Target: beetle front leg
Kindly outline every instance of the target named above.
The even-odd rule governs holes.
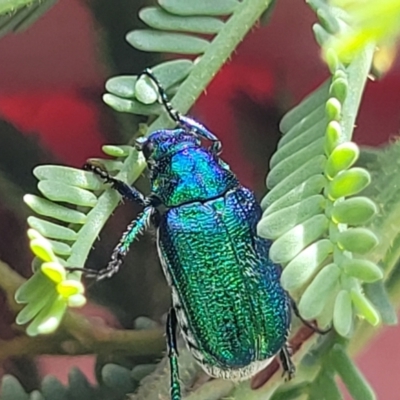
[[[170,367],[170,388],[171,400],[181,400],[181,395],[179,374],[178,355],[176,336],[177,324],[177,319],[175,309],[171,308],[168,314],[166,331],[168,355]]]
[[[84,169],[92,172],[106,182],[111,184],[112,188],[114,188],[123,198],[134,202],[140,205],[145,206],[149,204],[149,202],[142,193],[141,193],[135,188],[131,186],[120,180],[116,179],[109,174],[104,168],[102,164],[94,161],[86,163],[83,168]]]

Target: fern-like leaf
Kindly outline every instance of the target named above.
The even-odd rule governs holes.
[[[31,217],[27,218],[31,229],[28,233],[31,240],[31,249],[37,257],[35,263],[37,272],[33,277],[20,287],[16,294],[16,301],[26,305],[17,317],[17,323],[22,324],[30,323],[26,332],[33,336],[54,331],[60,323],[67,306],[76,307],[84,305],[83,287],[80,281],[80,273],[75,272],[71,273],[64,268],[65,265],[78,268],[83,267],[92,245],[109,215],[104,209],[112,210],[118,204],[119,196],[112,190],[107,191],[100,199],[98,195],[104,188],[100,181],[90,173],[82,170],[60,166],[39,166],[33,172],[39,180],[38,187],[44,198],[27,194],[24,198],[25,202],[42,217]],[[121,170],[122,160],[131,158],[138,168],[129,171],[128,179],[138,178],[139,168],[144,161],[131,146],[104,146],[104,151],[109,155],[119,157],[119,160],[100,160],[111,171]],[[79,210],[66,206],[66,204],[76,206]]]
[[[378,313],[363,293],[360,283],[378,280],[383,277],[380,268],[370,261],[362,259],[360,255],[367,253],[378,244],[378,239],[372,231],[362,226],[377,213],[377,206],[367,197],[349,197],[357,194],[370,183],[370,176],[366,169],[353,166],[359,155],[358,147],[351,140],[354,123],[362,92],[372,60],[372,48],[367,48],[347,65],[342,65],[331,51],[329,61],[332,77],[317,90],[282,118],[280,126],[283,136],[271,161],[271,171],[267,179],[267,186],[271,189],[262,202],[265,211],[258,227],[259,235],[275,240],[270,251],[271,258],[285,266],[282,276],[282,285],[294,295],[300,297],[299,309],[305,319],[317,319],[321,326],[333,325],[342,336],[350,336],[353,330],[352,310],[365,318],[375,326],[380,320]],[[310,1],[322,23],[314,29],[320,42],[324,42],[344,25],[343,12],[318,1]]]

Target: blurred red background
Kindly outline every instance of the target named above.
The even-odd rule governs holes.
[[[107,124],[104,119],[100,96],[109,73],[102,59],[97,36],[100,32],[84,2],[77,0],[60,0],[58,4],[28,30],[20,34],[6,36],[0,40],[0,116],[11,123],[26,135],[37,135],[42,145],[57,155],[59,162],[80,167],[88,157],[100,155],[100,145],[105,143]],[[311,27],[316,17],[302,1],[280,0],[267,27],[255,28],[248,36],[196,105],[193,113],[223,140],[224,146],[224,157],[245,184],[262,192],[262,184],[268,163],[268,153],[261,158],[251,159],[246,152],[243,133],[232,115],[238,110],[243,116],[250,115],[261,122],[248,128],[258,132],[257,139],[268,134],[265,130],[265,123],[271,122],[271,130],[276,136],[276,122],[279,115],[321,83],[327,75],[327,70],[319,58],[318,49],[311,32]],[[376,146],[384,143],[392,136],[397,135],[400,121],[400,69],[396,66],[382,81],[369,83],[363,100],[354,139],[359,144]],[[397,375],[400,367],[399,327],[382,329],[380,334],[356,361],[376,391],[379,399],[399,400]],[[93,360],[87,357],[68,360],[64,357],[56,361],[42,357],[42,372],[56,374],[64,383],[71,364],[78,365],[88,375],[93,377]]]

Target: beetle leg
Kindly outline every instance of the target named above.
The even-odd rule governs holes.
[[[315,332],[324,335],[322,334],[326,334],[330,332],[331,328],[326,329],[322,329],[313,323],[310,322],[304,319],[300,314],[299,310],[295,301],[291,298],[290,297],[291,305],[292,309],[295,315],[300,319],[302,323],[311,329]]]
[[[120,180],[113,178],[104,168],[100,163],[89,162],[84,165],[84,169],[92,172],[98,176],[107,183],[110,183],[113,188],[125,199],[132,201],[140,205],[145,206],[149,203],[148,202],[144,195],[135,188],[131,186]]]
[[[96,280],[101,280],[105,278],[109,278],[113,275],[118,272],[123,262],[123,261],[129,250],[130,246],[135,239],[146,227],[149,223],[151,217],[153,213],[157,212],[155,208],[151,206],[147,206],[141,214],[128,225],[127,229],[114,249],[111,255],[111,259],[105,268],[98,271],[96,275]]]
[[[283,376],[286,376],[285,380],[290,380],[294,377],[296,369],[291,359],[291,353],[289,349],[287,344],[285,344],[282,348],[279,353],[279,356],[283,370]]]
[[[127,229],[117,245],[112,252],[111,259],[105,268],[97,270],[82,268],[67,268],[68,271],[80,271],[84,273],[85,277],[89,278],[93,278],[98,281],[107,278],[111,277],[118,272],[129,250],[130,246],[136,237],[145,229],[149,222],[152,215],[158,212],[153,206],[147,206],[141,214],[129,224]]]
[[[168,354],[170,367],[170,381],[171,379],[170,388],[171,400],[181,400],[181,395],[179,377],[178,354],[176,338],[177,320],[175,309],[172,307],[168,314],[166,331],[167,341]]]

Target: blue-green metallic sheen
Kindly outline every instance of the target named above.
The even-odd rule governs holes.
[[[252,192],[240,184],[235,176],[220,158],[202,146],[198,138],[180,129],[169,131],[157,131],[150,135],[146,142],[151,173],[150,178],[152,192],[168,209],[160,218],[158,228],[158,251],[168,281],[172,288],[173,302],[179,324],[188,345],[195,357],[210,375],[233,379],[247,379],[265,366],[273,356],[279,352],[286,342],[290,325],[291,314],[290,299],[280,284],[281,267],[271,262],[268,256],[270,242],[257,236],[256,225],[261,216],[261,210]]]

